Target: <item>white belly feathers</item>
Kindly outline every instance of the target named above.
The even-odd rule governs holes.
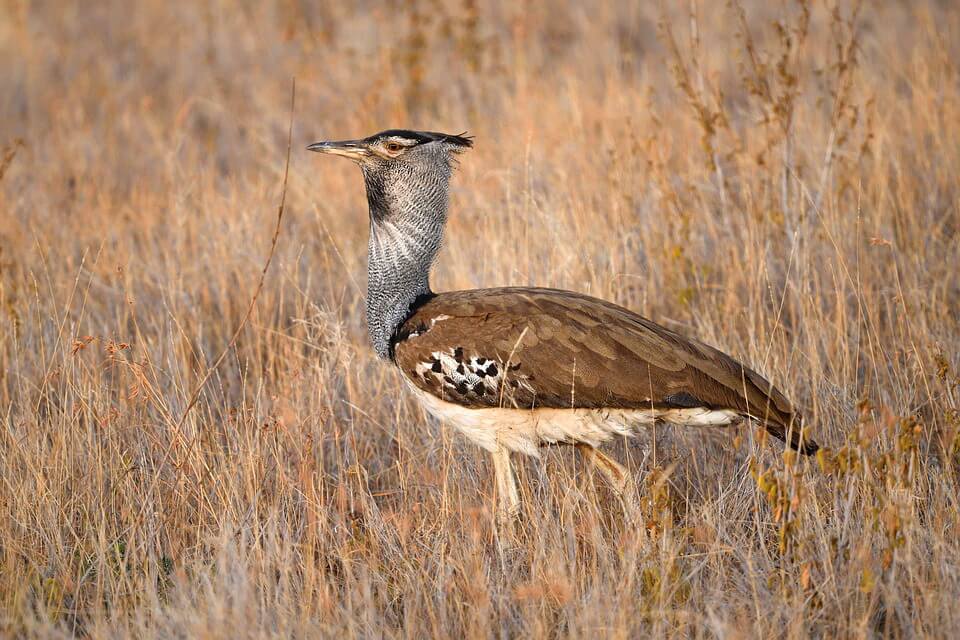
[[[735,411],[703,408],[667,409],[593,409],[579,408],[561,409],[549,408],[527,409],[505,408],[470,408],[443,400],[418,388],[410,382],[410,387],[420,402],[430,414],[458,429],[477,445],[491,452],[501,448],[537,457],[541,444],[582,443],[597,446],[616,436],[631,436],[636,428],[650,425],[659,420],[679,425],[694,426],[719,426],[731,424],[741,418]]]

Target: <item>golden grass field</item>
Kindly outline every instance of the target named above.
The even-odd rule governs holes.
[[[0,636],[97,638],[386,637],[946,638],[960,635],[960,13],[952,2],[722,2],[605,4],[448,0],[307,6],[306,2],[7,2],[0,11]],[[518,461],[523,503],[516,546],[500,545],[494,524],[492,468],[484,453],[426,416],[367,344],[363,318],[367,216],[361,173],[350,164],[305,152],[314,140],[363,136],[392,126],[470,133],[477,139],[454,178],[449,235],[433,279],[437,290],[518,284],[565,287],[607,298],[733,354],[769,377],[804,411],[826,452],[800,461],[752,429],[651,432],[656,454],[641,467],[637,440],[612,446],[612,454],[637,470],[643,522],[625,527],[615,497],[569,448],[546,449],[541,460]],[[249,318],[245,317],[269,252],[282,189],[293,77],[297,87],[286,203],[272,263]]]

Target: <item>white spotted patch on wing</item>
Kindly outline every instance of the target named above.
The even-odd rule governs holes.
[[[430,361],[418,363],[416,367],[416,374],[424,378],[432,377],[447,391],[471,398],[500,395],[502,384],[508,383],[513,392],[520,390],[530,393],[535,392],[527,376],[513,371],[508,371],[508,367],[501,360],[475,355],[465,356],[461,347],[449,350],[432,352]],[[435,321],[445,317],[439,315]]]

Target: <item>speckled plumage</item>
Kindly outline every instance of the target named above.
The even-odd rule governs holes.
[[[446,216],[451,160],[448,152],[441,146],[431,144],[411,150],[417,156],[408,163],[368,167],[363,169],[370,210],[370,229],[366,309],[369,333],[375,349],[380,357],[389,358],[389,340],[395,329],[409,313],[410,306],[418,297],[429,293],[429,272],[441,245]]]

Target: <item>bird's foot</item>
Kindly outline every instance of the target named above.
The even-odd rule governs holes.
[[[636,494],[635,488],[631,485],[616,493],[623,512],[624,522],[629,525],[633,525],[639,523],[642,519]]]
[[[519,505],[511,505],[509,506],[502,506],[497,509],[496,518],[496,527],[497,541],[501,548],[512,548],[518,546],[518,533]]]

